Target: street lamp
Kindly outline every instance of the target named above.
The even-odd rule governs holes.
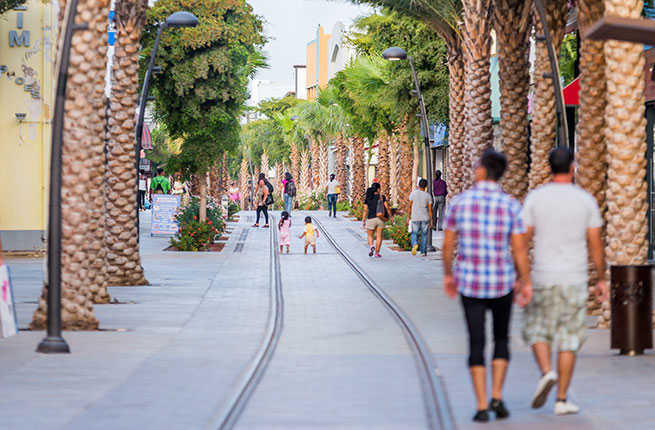
[[[392,61],[409,60],[415,86],[413,93],[417,95],[420,109],[420,119],[421,127],[424,136],[426,171],[428,183],[428,191],[431,197],[433,194],[432,167],[428,120],[424,100],[421,92],[414,65],[412,59],[405,50],[399,47],[391,47],[382,52],[382,57],[387,60]],[[429,228],[427,246],[427,251],[433,252],[436,250],[432,243],[432,229]]]
[[[185,11],[173,12],[165,21],[157,23],[158,29],[147,71],[145,75],[139,103],[139,112],[136,130],[135,161],[135,168],[138,180],[139,170],[140,152],[142,143],[143,125],[148,92],[151,78],[153,72],[155,59],[159,44],[162,31],[167,28],[194,27],[198,25],[198,18],[192,13]],[[137,243],[139,240],[139,198],[137,193],[136,217],[137,223]],[[158,66],[156,69],[161,70]]]

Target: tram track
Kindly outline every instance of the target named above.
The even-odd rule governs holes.
[[[437,368],[430,351],[420,333],[406,313],[393,300],[357,263],[336,241],[317,217],[313,217],[313,221],[323,234],[326,239],[371,292],[375,296],[380,300],[393,316],[400,326],[416,359],[417,369],[422,383],[423,395],[429,427],[435,430],[453,430],[457,428],[444,385],[437,373]]]
[[[274,218],[270,216],[270,247],[269,270],[270,301],[269,314],[266,331],[262,344],[244,372],[238,384],[226,403],[226,405],[218,417],[209,428],[224,430],[232,429],[235,425],[246,406],[249,399],[264,375],[267,367],[271,361],[280,338],[282,332],[284,315],[284,303],[279,255],[278,234]]]

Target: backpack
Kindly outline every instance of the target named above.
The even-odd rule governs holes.
[[[274,191],[274,188],[272,184],[267,180],[265,181],[267,188],[268,186],[269,194],[270,195],[272,195]]]
[[[296,189],[295,183],[293,181],[289,181],[286,185],[286,194],[292,197],[296,197],[297,190]]]
[[[274,188],[272,184],[268,181],[266,179],[265,183],[269,191],[269,193],[266,199],[265,204],[268,205],[272,205],[274,202],[273,194]]]

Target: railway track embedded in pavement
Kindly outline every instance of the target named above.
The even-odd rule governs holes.
[[[280,267],[278,239],[278,230],[273,217],[271,215],[270,230],[270,247],[269,270],[270,299],[269,316],[264,341],[244,372],[242,377],[227,403],[221,414],[211,427],[223,430],[231,429],[235,426],[248,401],[264,374],[277,346],[283,327],[284,305]]]
[[[430,351],[418,330],[405,312],[375,282],[335,240],[323,225],[316,217],[311,217],[331,245],[368,288],[384,305],[390,312],[401,327],[414,354],[419,374],[421,380],[429,427],[433,429],[452,430],[457,428],[444,385],[436,372],[436,367]]]

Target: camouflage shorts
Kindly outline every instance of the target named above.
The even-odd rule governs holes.
[[[546,342],[552,346],[553,340],[557,337],[559,351],[578,351],[586,337],[586,305],[588,293],[586,284],[573,284],[564,286],[560,285],[547,286],[541,285],[534,285],[532,301],[527,305],[524,312],[525,324],[522,333],[524,341],[529,345],[540,342]]]

